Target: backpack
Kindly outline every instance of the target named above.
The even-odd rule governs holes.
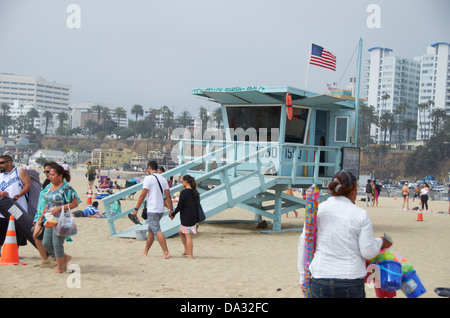
[[[371,193],[372,192],[372,188],[370,184],[366,184],[365,194],[366,193]]]
[[[30,169],[26,169],[25,171],[27,172],[30,177],[30,182],[31,186],[29,191],[27,195],[26,196],[28,204],[28,214],[34,218],[35,215],[37,211],[37,207],[41,190],[42,190],[42,185],[40,181],[40,176],[38,172],[34,170]]]

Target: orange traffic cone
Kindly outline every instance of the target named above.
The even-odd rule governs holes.
[[[417,221],[423,221],[423,219],[422,208],[420,207],[418,211]]]
[[[90,186],[88,191],[87,204],[91,205],[92,203],[92,193],[91,186]]]
[[[18,246],[16,236],[15,224],[14,220],[14,216],[11,215],[9,221],[5,240],[3,246],[0,262],[0,265],[16,265],[20,264],[27,265],[19,262]]]

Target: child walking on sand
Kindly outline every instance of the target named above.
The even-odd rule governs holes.
[[[192,234],[196,234],[196,225],[198,222],[198,215],[199,195],[196,189],[196,183],[194,178],[189,175],[185,175],[182,180],[182,184],[184,188],[180,193],[178,204],[174,211],[170,212],[169,216],[172,220],[177,213],[180,212],[180,216],[181,224],[179,234],[185,249],[183,255],[193,259],[193,239]]]

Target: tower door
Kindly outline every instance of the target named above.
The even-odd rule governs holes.
[[[327,141],[329,122],[329,111],[317,110],[316,113],[316,121],[315,128],[316,126],[315,137],[315,145],[324,146],[328,145]],[[326,162],[326,153],[321,151],[320,156],[320,162]],[[325,167],[319,167],[319,176],[325,176]]]

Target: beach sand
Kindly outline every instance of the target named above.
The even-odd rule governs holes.
[[[73,237],[73,242],[65,242],[65,251],[73,257],[70,264],[78,266],[78,275],[68,273],[54,274],[54,269],[40,267],[41,262],[37,250],[30,244],[19,248],[20,261],[28,265],[16,265],[0,266],[2,297],[56,297],[73,298],[77,297],[128,298],[152,297],[157,298],[303,298],[298,284],[299,276],[297,270],[297,247],[300,231],[289,231],[282,233],[262,234],[255,223],[201,224],[194,239],[194,260],[182,257],[183,247],[178,235],[166,239],[172,258],[162,260],[162,252],[156,240],[147,257],[139,256],[144,247],[145,241],[111,237],[106,219],[76,218],[79,233]],[[436,212],[448,210],[448,201],[430,201],[429,206],[434,212],[423,212],[423,222],[417,222],[417,211],[401,211],[402,199],[386,198],[379,199],[379,206],[367,208],[373,224],[374,236],[382,236],[385,231],[393,238],[394,244],[391,249],[412,263],[427,291],[421,298],[440,298],[433,290],[437,287],[450,287],[450,274],[447,267],[450,256],[449,239],[450,215]],[[254,214],[238,208],[233,208],[220,213],[212,218],[218,220],[254,220]],[[304,209],[300,209],[298,219],[293,212],[282,216],[282,228],[294,230],[302,228],[304,220]],[[79,209],[87,208],[87,181],[83,175],[73,177],[71,183],[82,199]],[[118,231],[131,227],[133,223],[126,217],[116,222]],[[137,195],[134,200],[122,200],[123,209],[135,207]],[[374,290],[366,286],[367,298],[376,298]],[[397,290],[397,298],[406,298],[402,291]],[[365,202],[358,201],[357,205],[366,209]],[[410,200],[410,208],[417,205]],[[118,184],[124,184],[124,180],[120,180]],[[104,210],[101,202],[99,210]]]

